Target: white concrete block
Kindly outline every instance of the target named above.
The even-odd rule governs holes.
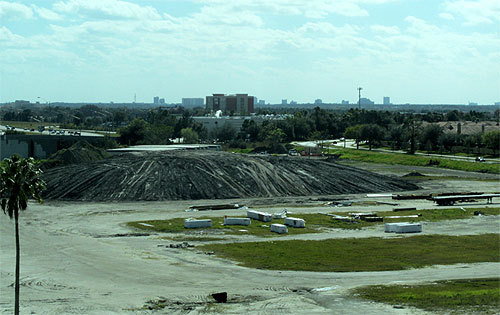
[[[268,213],[257,211],[252,210],[248,210],[247,213],[247,217],[249,218],[258,220],[264,222],[268,222],[272,221],[272,215]]]
[[[247,226],[251,224],[251,222],[250,218],[235,218],[225,217],[224,220],[224,225],[242,225]]]
[[[399,223],[385,223],[385,232],[387,233],[391,233],[395,232],[395,226]]]
[[[422,224],[420,223],[399,223],[399,224],[395,226],[395,228],[394,232],[397,233],[418,233],[422,232]]]
[[[279,234],[283,234],[288,232],[287,226],[286,226],[282,224],[271,224],[271,232],[275,232]]]
[[[284,221],[285,225],[293,227],[302,228],[306,227],[305,226],[305,222],[303,219],[291,217],[287,217]]]
[[[212,225],[212,220],[210,219],[197,219],[199,220],[193,219],[186,219],[184,223],[184,227],[187,228],[198,228],[211,227]]]

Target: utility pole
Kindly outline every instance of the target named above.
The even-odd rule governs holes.
[[[362,87],[358,87],[358,94],[359,92],[358,97],[358,106],[360,110],[361,108],[361,100],[360,102],[361,98],[361,93]]]

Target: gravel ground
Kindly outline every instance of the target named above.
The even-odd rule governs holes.
[[[236,314],[248,313],[293,314],[330,313],[353,314],[425,314],[419,310],[359,300],[349,294],[349,290],[355,287],[374,284],[411,283],[449,279],[500,276],[500,263],[459,264],[398,271],[345,273],[318,272],[269,271],[240,267],[231,262],[200,252],[196,248],[172,249],[157,246],[172,243],[161,238],[159,234],[140,237],[112,237],[121,234],[133,232],[124,225],[127,221],[208,215],[220,217],[245,212],[241,210],[186,212],[189,206],[221,202],[214,200],[180,201],[158,202],[114,202],[98,203],[49,201],[42,205],[32,204],[21,216],[21,313],[26,314],[97,314],[156,313],[142,308],[148,300],[168,299],[168,307],[157,313],[201,313],[211,311]],[[14,224],[5,217],[0,221],[1,245],[0,268],[0,312],[12,314],[15,253]],[[441,234],[456,235],[490,233],[499,233],[500,217],[476,217],[471,219],[436,223],[424,223],[424,234]],[[252,205],[257,208],[277,212],[285,208],[293,212],[326,212],[334,210],[316,196],[270,199],[236,199],[223,201]],[[333,230],[327,233],[298,235],[293,238],[307,239],[388,236],[380,226],[356,231]],[[327,198],[348,199],[360,202],[368,201],[367,206],[336,208],[341,211],[354,211],[390,210],[393,206],[381,204],[373,205],[373,201],[394,202],[390,197],[367,198],[365,194],[323,196]],[[209,293],[227,291],[230,304],[207,304]],[[485,183],[491,189],[497,182],[453,181],[463,191],[479,189],[476,183]],[[396,201],[401,207],[412,206],[422,209],[434,207],[431,202],[423,200]],[[257,238],[232,236],[238,240],[259,240]],[[466,203],[465,207],[487,205],[483,203]],[[442,186],[451,181],[442,181]]]

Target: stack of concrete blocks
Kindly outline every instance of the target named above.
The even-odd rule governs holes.
[[[187,228],[202,228],[211,227],[212,225],[212,220],[210,219],[186,219],[184,222],[184,227]]]
[[[288,232],[287,226],[286,226],[282,224],[271,224],[271,232],[275,232],[279,234],[289,233]]]
[[[241,225],[246,226],[250,225],[251,221],[250,218],[234,218],[224,217],[224,225]]]
[[[390,232],[399,233],[418,233],[422,232],[422,224],[420,223],[416,223],[403,222],[399,223],[386,223],[385,226],[385,232],[392,233]]]
[[[304,228],[305,226],[305,222],[303,219],[291,217],[287,217],[284,221],[285,225],[292,227],[300,228]]]
[[[248,210],[247,213],[247,217],[249,218],[258,220],[264,222],[268,222],[272,221],[272,215],[268,213],[257,211],[252,210]]]

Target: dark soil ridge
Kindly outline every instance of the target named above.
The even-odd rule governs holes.
[[[416,185],[394,178],[351,167],[315,159],[273,156],[247,156],[222,152],[184,151],[167,152],[126,153],[96,162],[66,165],[49,169],[42,175],[48,186],[43,198],[50,199],[90,201],[132,201],[217,199],[238,198],[298,196],[398,191],[419,189]]]

